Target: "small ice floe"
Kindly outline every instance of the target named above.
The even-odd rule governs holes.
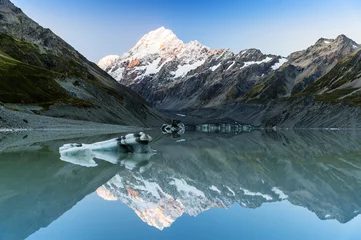
[[[175,114],[178,116],[182,117],[186,117],[186,115],[182,114]]]
[[[186,142],[186,139],[181,139],[176,141],[177,143]]]
[[[161,130],[163,134],[171,134],[174,138],[179,137],[185,133],[185,126],[181,121],[177,120],[172,120],[172,123],[170,124],[163,124],[161,128]]]
[[[329,214],[325,215],[325,217],[326,219],[330,219],[332,216]]]
[[[149,143],[152,139],[150,136],[144,133],[140,132],[139,134],[129,134],[125,136],[91,144],[77,144],[79,143],[66,144],[59,148],[60,158],[63,161],[72,163],[78,165],[89,167],[93,167],[98,166],[94,159],[99,159],[115,164],[121,163],[125,159],[129,156],[129,153],[138,154],[143,154],[142,157],[144,157],[144,154],[153,154],[156,152],[150,148]]]

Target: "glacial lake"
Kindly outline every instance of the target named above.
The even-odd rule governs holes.
[[[148,132],[154,139],[150,146],[158,152],[154,154],[142,154],[123,156],[117,165],[98,159],[95,166],[89,167],[60,160],[59,147],[67,143],[92,143],[113,138],[120,135],[106,135],[67,139],[63,136],[57,138],[55,133],[42,137],[41,133],[24,132],[12,133],[0,133],[0,240],[27,239],[31,240],[96,239],[294,239],[361,239],[361,131],[314,131],[290,130],[281,132],[264,132],[258,131],[234,134],[188,132],[179,138],[163,135],[158,131]]]

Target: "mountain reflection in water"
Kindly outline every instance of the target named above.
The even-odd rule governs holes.
[[[235,203],[247,208],[258,208],[264,203],[282,201],[286,200],[295,205],[302,206],[313,212],[322,220],[335,219],[341,223],[346,223],[358,215],[361,208],[361,195],[358,190],[361,182],[361,155],[359,142],[350,140],[354,137],[348,133],[330,132],[302,132],[298,135],[294,133],[281,134],[274,132],[268,133],[255,132],[228,138],[209,135],[190,134],[186,136],[187,141],[179,142],[170,141],[166,137],[151,145],[159,152],[151,158],[152,167],[142,173],[135,171],[122,171],[101,187],[97,192],[105,199],[119,200],[134,210],[143,221],[161,230],[170,226],[174,221],[185,213],[191,216],[195,216],[213,207],[222,208],[229,208]]]
[[[301,206],[316,214],[320,220],[334,219],[341,223],[347,223],[359,214],[361,207],[361,136],[358,132],[312,131],[261,132],[257,131],[238,135],[220,135],[200,133],[187,133],[182,136],[183,141],[151,133],[155,140],[149,145],[158,152],[146,158],[127,156],[126,161],[118,164],[97,160],[98,166],[87,167],[65,162],[59,160],[58,148],[70,140],[59,140],[43,143],[30,143],[15,147],[3,148],[0,157],[0,239],[23,239],[40,229],[46,227],[91,193],[95,192],[106,201],[120,201],[130,207],[142,221],[160,230],[170,227],[174,222],[184,214],[196,216],[212,208],[229,208],[235,204],[248,208],[259,208],[265,203],[287,201],[296,206]],[[81,141],[89,143],[108,139],[103,137],[90,137]],[[2,136],[2,142],[7,143],[7,136]]]

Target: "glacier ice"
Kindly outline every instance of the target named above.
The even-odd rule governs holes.
[[[142,132],[138,134],[130,134],[116,138],[100,142],[89,144],[80,144],[76,143],[66,144],[59,148],[60,158],[63,161],[87,167],[93,167],[98,166],[94,158],[103,160],[113,164],[121,164],[131,169],[135,168],[138,162],[143,160],[144,158],[149,159],[149,157],[156,152],[150,148],[149,143],[152,139],[150,136]],[[129,153],[132,153],[131,159],[129,159]]]

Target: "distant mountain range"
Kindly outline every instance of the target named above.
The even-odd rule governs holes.
[[[263,54],[259,49],[247,49],[235,54],[227,49],[213,50],[195,41],[186,44],[179,40],[172,31],[162,27],[147,34],[131,49],[126,53],[120,56],[108,56],[99,61],[98,65],[112,76],[120,83],[129,87],[141,95],[150,103],[159,109],[188,111],[201,108],[208,109],[229,109],[229,104],[259,104],[263,105],[269,102],[278,103],[280,99],[294,100],[312,96],[313,102],[334,103],[344,103],[352,107],[358,106],[359,90],[360,69],[361,65],[357,60],[360,54],[361,45],[343,35],[339,36],[335,39],[320,38],[316,43],[305,50],[295,52],[286,57]],[[329,82],[330,74],[339,76],[337,80]],[[267,114],[261,118],[271,118]]]

